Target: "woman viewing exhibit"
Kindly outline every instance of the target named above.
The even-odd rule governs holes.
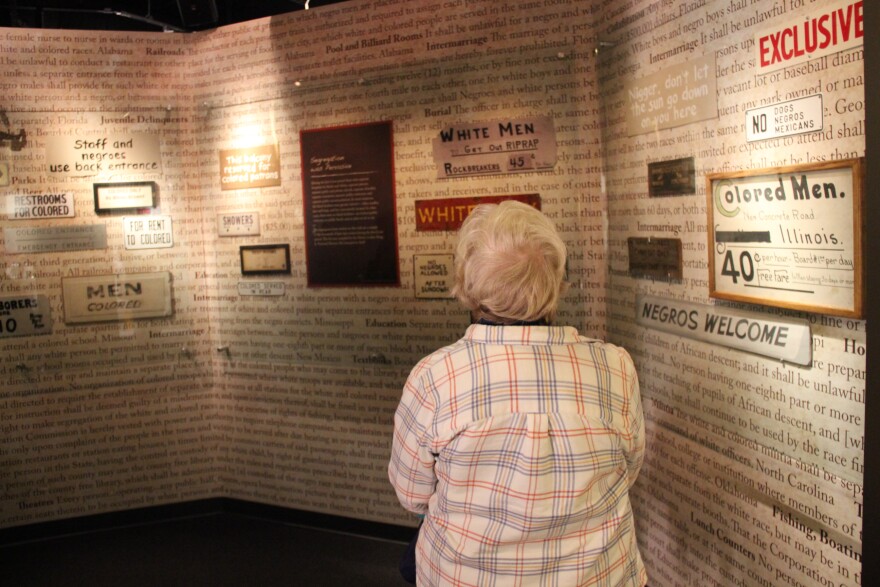
[[[628,492],[637,477],[645,453],[644,424],[636,371],[628,353],[619,347],[579,335],[574,327],[552,325],[564,284],[566,249],[550,220],[533,207],[508,200],[500,204],[477,206],[462,225],[456,249],[454,295],[471,313],[474,322],[460,340],[425,357],[410,371],[396,412],[389,477],[403,508],[424,516],[416,546],[417,584],[428,586],[645,586],[647,575],[638,549]]]

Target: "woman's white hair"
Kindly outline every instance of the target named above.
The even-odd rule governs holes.
[[[455,258],[455,284],[451,293],[478,319],[483,318],[503,324],[544,320],[551,321],[555,316],[565,277],[566,248],[551,221],[535,208],[517,201],[505,201],[499,204],[486,204],[475,207],[464,222],[459,232]]]

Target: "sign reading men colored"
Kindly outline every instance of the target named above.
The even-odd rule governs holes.
[[[66,324],[124,320],[170,316],[172,312],[171,275],[168,271],[149,273],[113,274],[80,277],[62,278],[62,288],[65,320]]]
[[[433,138],[433,154],[440,178],[464,177],[548,170],[556,166],[557,148],[553,119],[549,117],[538,117],[531,119],[511,119],[459,124],[441,129],[438,137]]]

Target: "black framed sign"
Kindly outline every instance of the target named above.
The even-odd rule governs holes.
[[[290,251],[289,244],[284,244],[246,245],[240,247],[241,275],[291,274]]]
[[[150,181],[141,182],[101,183],[93,184],[95,207],[95,213],[134,210],[155,207],[155,197],[157,190],[157,183]]]

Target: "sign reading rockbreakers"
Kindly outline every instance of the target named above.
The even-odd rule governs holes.
[[[148,215],[141,216],[127,217],[123,218],[124,228],[124,238],[125,248],[130,250],[173,247],[172,221],[170,216]]]
[[[57,218],[71,218],[75,216],[74,207],[74,199],[71,193],[47,193],[45,194],[15,194],[7,197],[6,212],[10,220]]]
[[[433,138],[433,154],[439,178],[463,177],[549,170],[555,166],[557,157],[557,146],[552,117],[538,117],[527,119],[506,119],[487,122],[465,123],[441,129],[438,137]]]
[[[62,287],[65,321],[69,324],[137,319],[168,316],[172,315],[171,275],[168,271],[149,273],[113,274],[80,277],[62,278]]]
[[[47,296],[42,295],[33,296],[7,297],[0,298],[0,338],[47,334],[52,332],[51,310]]]
[[[636,308],[636,320],[640,325],[689,338],[757,354],[805,366],[811,365],[811,335],[809,321],[776,317],[770,319],[760,315],[711,305],[699,304],[645,295],[637,297]]]

